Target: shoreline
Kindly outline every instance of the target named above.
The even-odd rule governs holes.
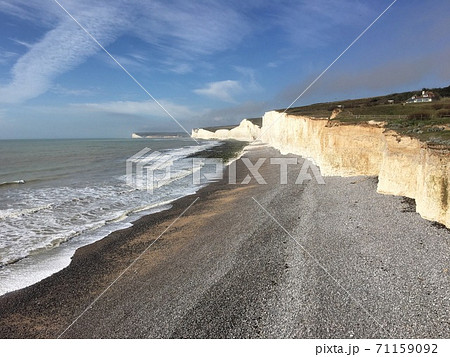
[[[369,177],[325,177],[326,185],[317,185],[312,180],[302,185],[277,185],[280,168],[265,164],[259,169],[268,184],[229,185],[225,179],[211,183],[194,194],[174,201],[171,209],[140,218],[133,226],[113,233],[101,240],[77,250],[69,267],[32,286],[0,297],[0,338],[55,338],[81,314],[86,308],[154,239],[167,230],[145,255],[110,288],[62,337],[69,338],[277,338],[285,337],[308,338],[380,338],[392,335],[398,338],[448,338],[449,301],[444,299],[450,288],[450,280],[447,269],[450,234],[404,208],[401,197],[379,195],[375,191],[376,181]],[[251,199],[256,199],[332,273],[384,326],[378,326],[310,259],[297,246]],[[255,162],[256,158],[283,157],[276,150],[266,147],[252,147],[243,155]],[[238,183],[247,175],[241,160],[237,160]],[[176,219],[198,197],[198,201],[171,226]],[[293,170],[288,176],[295,179],[298,173]]]
[[[170,209],[172,202],[184,196],[168,200],[153,203],[144,210],[137,210],[133,207],[129,213],[125,212],[122,216],[122,219],[114,219],[93,230],[74,235],[72,238],[62,242],[51,249],[44,249],[38,253],[20,257],[13,261],[3,265],[0,265],[0,269],[7,269],[6,275],[4,281],[6,286],[11,286],[13,290],[0,287],[0,297],[10,292],[28,287],[54,274],[68,266],[77,249],[90,244],[107,237],[113,232],[127,228],[131,226],[142,217]],[[194,157],[199,157],[211,155],[220,157],[222,156],[227,157],[239,154],[244,144],[234,141],[219,143],[214,146],[189,155],[185,158]],[[206,184],[193,186],[190,194],[194,194]],[[29,277],[26,276],[37,269],[38,272]],[[15,277],[18,281],[12,280],[10,276]],[[4,279],[1,275],[0,280]]]
[[[207,197],[210,193],[220,189],[220,185],[226,185],[224,178],[221,182],[212,182],[201,188],[195,193],[184,196],[170,203],[171,207],[165,210],[145,215],[132,222],[130,227],[117,230],[98,240],[77,249],[71,258],[70,264],[64,268],[36,283],[31,285],[5,294],[0,296],[0,322],[1,322],[6,311],[13,314],[16,306],[22,302],[26,303],[32,299],[36,300],[45,299],[49,296],[51,301],[60,294],[64,294],[64,289],[62,288],[55,292],[52,288],[62,283],[65,285],[72,285],[68,282],[78,281],[79,274],[84,274],[79,270],[95,270],[101,274],[105,271],[99,267],[101,263],[96,259],[100,257],[102,250],[107,250],[114,256],[114,250],[119,249],[123,245],[137,236],[143,234],[153,227],[159,225],[163,222],[167,222],[178,217],[183,210],[192,203],[194,197]],[[17,337],[14,333],[12,338],[31,338],[40,337],[39,332],[37,336],[32,333],[29,337],[27,332],[21,331]],[[0,338],[9,337],[9,333],[4,331],[4,325],[0,323]],[[212,148],[195,154],[199,157],[203,153],[210,151],[215,152],[216,147]],[[32,308],[39,315],[40,311]],[[242,143],[243,151],[246,147]],[[121,270],[115,267],[116,272]],[[41,306],[41,301],[36,304]],[[226,146],[226,143],[218,146]],[[109,258],[109,264],[113,263]],[[126,268],[125,264],[120,268]],[[27,311],[29,307],[24,306]],[[71,301],[71,297],[66,296]],[[57,336],[53,334],[53,339]],[[45,337],[52,338],[50,335]],[[228,164],[225,169],[228,170]],[[91,293],[92,297],[96,295]],[[23,327],[27,327],[25,323]],[[25,332],[25,336],[21,335]],[[242,151],[239,156],[242,156]]]

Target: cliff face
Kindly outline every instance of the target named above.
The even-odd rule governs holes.
[[[450,228],[450,199],[449,190],[450,168],[450,153],[448,149],[431,148],[417,140],[405,137],[399,137],[392,133],[386,133],[385,138],[385,148],[383,160],[379,175],[378,192],[382,193],[407,196],[416,199],[417,211],[424,218],[440,222]]]
[[[226,129],[221,129],[214,132],[202,129],[192,129],[192,137],[199,139],[217,139],[221,140],[232,139],[244,141],[252,141],[258,138],[260,134],[261,130],[257,125],[255,125],[248,120],[246,119],[241,121],[240,125],[230,130]]]
[[[306,117],[291,116],[272,111],[264,114],[261,140],[268,143],[281,151],[282,154],[293,153],[306,157],[312,158],[320,167],[323,175],[351,176],[358,175],[378,175],[382,154],[382,130],[376,126],[330,126],[327,119],[313,119]]]
[[[264,114],[261,140],[278,149],[283,153],[292,153],[311,158],[318,164],[323,175],[351,176],[356,175],[373,175],[379,177],[378,192],[388,194],[407,196],[416,200],[416,209],[424,218],[439,222],[450,228],[450,151],[444,148],[432,148],[416,139],[400,136],[393,132],[386,132],[376,124],[352,125],[333,125],[326,119],[317,119],[287,115],[272,111]]]
[[[283,114],[272,111],[265,113],[261,128],[244,119],[238,127],[230,130],[222,129],[215,132],[199,129],[193,130],[193,137],[204,139],[232,139],[250,141],[258,139],[280,150],[282,154],[292,153],[313,159],[320,168],[323,176],[350,176],[363,175],[378,176],[378,193],[406,196],[415,199],[417,212],[424,218],[442,223],[450,228],[450,152],[449,148],[430,147],[416,139],[401,136],[394,132],[385,130],[380,123],[373,122],[357,125],[343,125],[328,120]]]

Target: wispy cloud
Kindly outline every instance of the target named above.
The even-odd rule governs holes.
[[[136,0],[132,1],[120,0],[110,1],[66,0],[61,3],[99,42],[106,46],[112,43],[122,34],[130,34],[154,46],[159,51],[165,53],[165,57],[183,59],[184,63],[170,66],[170,70],[176,73],[188,73],[192,65],[186,61],[194,61],[197,56],[205,55],[218,51],[222,51],[239,42],[248,30],[246,23],[240,14],[231,7],[216,3],[200,3],[177,0],[173,2]],[[38,96],[47,91],[56,77],[78,66],[99,50],[98,46],[51,0],[42,5],[23,0],[0,1],[0,11],[27,21],[53,27],[39,42],[29,46],[29,51],[17,60],[11,71],[12,79],[9,84],[0,86],[0,102],[17,103]],[[140,63],[136,56],[133,60],[121,58],[125,65]]]
[[[262,88],[256,79],[256,71],[252,68],[241,66],[233,66],[232,69],[240,75],[239,80],[228,80],[212,82],[207,83],[203,88],[195,89],[194,93],[223,101],[231,103],[236,103],[236,96],[244,92],[247,93],[254,93],[262,90]]]
[[[231,6],[220,2],[197,2],[180,0],[171,2],[163,1],[137,1],[136,11],[147,16],[146,21],[137,21],[132,29],[136,36],[149,43],[156,44],[170,52],[174,48],[173,54],[178,57],[184,53],[188,58],[194,55],[206,55],[218,51],[222,51],[231,47],[238,42],[251,30],[243,15]]]
[[[275,24],[288,35],[291,42],[297,46],[310,47],[318,47],[330,44],[330,41],[336,40],[336,33],[335,29],[339,26],[341,32],[344,26],[353,26],[357,25],[366,26],[368,20],[374,13],[370,5],[358,0],[317,0],[313,1],[305,0],[291,2],[289,6],[280,6],[275,11]]]
[[[242,88],[239,81],[231,80],[225,80],[223,81],[211,82],[206,85],[206,87],[194,90],[194,93],[201,95],[204,95],[211,98],[216,99],[227,102],[235,102],[234,95],[242,91]]]
[[[90,111],[132,116],[147,117],[165,117],[166,115],[164,111],[153,101],[111,101],[113,102],[95,103],[72,104],[72,107],[84,110]],[[159,100],[161,104],[165,108],[175,117],[179,119],[189,118],[199,113],[187,106],[179,105],[167,100]]]
[[[8,103],[17,103],[37,96],[47,91],[56,77],[82,63],[90,56],[99,50],[98,46],[69,18],[63,18],[53,30],[48,31],[42,40],[33,45],[27,53],[18,59],[12,69],[12,81],[5,86],[0,87],[0,101]],[[104,44],[112,43],[124,24],[120,21],[125,18],[114,8],[99,7],[91,6],[88,11],[83,12],[82,20],[87,29]],[[78,8],[79,12],[84,8]],[[116,16],[120,20],[114,19]]]
[[[76,97],[83,96],[91,96],[96,93],[96,91],[92,89],[84,89],[86,88],[80,89],[76,89],[68,88],[58,84],[55,84],[50,90],[54,93],[60,95]]]
[[[177,74],[196,73],[200,67],[205,68],[214,54],[234,48],[246,39],[255,40],[255,33],[271,34],[268,39],[279,52],[274,52],[274,58],[267,58],[269,67],[282,70],[289,56],[301,57],[304,47],[318,47],[339,41],[350,26],[366,26],[368,19],[372,19],[378,5],[358,0],[319,0],[315,1],[303,0],[257,1],[236,2],[167,0],[59,0],[104,46],[110,45],[124,36],[136,38],[146,43],[146,52],[140,52],[135,48],[127,47],[128,53],[119,53],[116,47],[113,52],[121,63],[139,75],[143,71],[171,72]],[[13,103],[23,102],[54,89],[54,81],[62,74],[72,70],[97,53],[101,49],[52,1],[0,0],[0,11],[23,21],[32,23],[42,29],[42,35],[30,41],[12,40],[29,50],[19,58],[4,53],[0,60],[4,64],[11,66],[9,83],[0,84],[0,102]],[[248,67],[233,67],[241,76],[227,80],[208,83],[195,90],[196,94],[235,104],[238,94],[258,89],[257,73]],[[432,32],[443,34],[448,27],[447,18]],[[444,42],[446,37],[433,35],[422,41],[427,43],[437,38]],[[442,4],[438,4],[433,15],[443,13]],[[415,32],[421,34],[423,29]]]
[[[11,61],[16,57],[18,56],[18,54],[14,52],[4,50],[0,48],[0,65],[8,64]]]
[[[169,66],[169,71],[179,74],[184,74],[189,73],[193,71],[193,67],[191,64],[185,63],[176,63],[178,64],[173,64],[170,68]]]
[[[138,58],[130,54],[118,54],[112,53],[112,56],[123,66],[129,70],[135,71],[139,71],[140,73],[144,73],[150,71],[151,69],[144,59]],[[116,68],[118,67],[116,62],[112,60],[109,56],[105,56],[101,55],[100,58],[112,68]]]
[[[55,22],[61,14],[52,2],[36,2],[25,0],[4,0],[0,2],[0,12],[8,14],[23,20],[32,22],[40,25],[44,27],[52,27]]]
[[[257,82],[256,77],[256,73],[255,69],[247,67],[241,66],[234,66],[234,70],[243,76],[243,79],[241,83],[245,90],[252,91],[257,91],[261,90],[261,85]]]
[[[11,38],[11,39],[13,42],[25,47],[29,49],[32,48],[33,45],[32,44],[25,41],[24,41],[17,39]]]

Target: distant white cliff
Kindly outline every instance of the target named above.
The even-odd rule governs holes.
[[[253,124],[250,120],[244,119],[237,127],[230,129],[219,129],[215,131],[211,131],[203,129],[192,129],[192,137],[198,139],[213,139],[224,140],[231,139],[243,141],[253,141],[257,139],[261,133],[261,128],[257,125]]]
[[[148,138],[179,138],[188,137],[188,135],[184,133],[164,132],[134,132],[136,133],[132,133],[131,138],[135,139]]]

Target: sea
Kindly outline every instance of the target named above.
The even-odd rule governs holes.
[[[141,216],[169,209],[174,200],[194,193],[207,183],[203,180],[198,184],[192,179],[193,165],[189,156],[220,144],[216,141],[203,141],[198,144],[190,138],[180,138],[52,140],[0,140],[0,295],[31,285],[51,275],[69,265],[75,250],[105,237],[111,232],[128,227]],[[137,184],[138,166],[136,162],[146,157],[153,161],[157,155],[170,159],[170,179],[153,186]],[[146,177],[143,173],[141,180]]]

